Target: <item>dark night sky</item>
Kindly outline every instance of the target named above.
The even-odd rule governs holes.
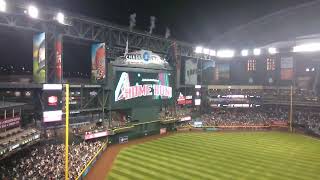
[[[129,15],[133,13],[137,14],[137,29],[147,32],[150,24],[150,16],[155,16],[157,19],[156,23],[155,34],[164,36],[165,31],[165,27],[170,27],[172,38],[197,44],[198,43],[205,44],[214,38],[228,30],[278,10],[302,3],[312,1],[310,0],[34,0],[33,2],[46,6],[52,6],[56,8],[87,16],[104,20],[127,27],[129,23]],[[0,48],[1,64],[16,63],[21,65],[31,63],[32,53],[32,34],[24,32],[5,31],[0,26]],[[88,55],[81,56],[77,53],[77,59],[81,58],[86,59]],[[77,49],[77,47],[65,47],[71,49]],[[84,46],[78,48],[87,49]],[[65,53],[70,57],[73,55]]]

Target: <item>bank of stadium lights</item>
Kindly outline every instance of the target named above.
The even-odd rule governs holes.
[[[311,52],[320,51],[320,43],[307,43],[309,44],[304,44],[296,46],[293,47],[293,52]]]
[[[58,12],[54,18],[57,22],[61,24],[65,24],[65,16],[62,12]]]
[[[210,50],[209,55],[212,56],[216,56],[216,51],[214,50]]]
[[[6,12],[7,6],[6,1],[4,0],[0,0],[0,12]]]
[[[36,6],[32,5],[29,5],[26,12],[31,18],[37,19],[39,15],[39,10]]]
[[[195,49],[195,53],[200,54],[203,52],[203,47],[199,46],[198,45]]]
[[[254,49],[253,50],[253,55],[258,56],[261,54],[261,49],[257,48],[256,48]]]
[[[270,53],[272,55],[277,53],[277,49],[273,47],[272,47],[268,48],[269,55]]]
[[[249,55],[249,50],[245,49],[244,48],[241,52],[241,56],[245,57]]]
[[[218,50],[217,53],[217,57],[224,58],[230,58],[234,57],[235,53],[234,50],[226,49],[221,49],[223,50]]]
[[[203,49],[203,54],[208,55],[209,55],[210,51],[210,49],[204,48]]]
[[[202,46],[198,46],[196,47],[194,52],[197,54],[202,54],[212,56],[216,56],[216,51],[208,48],[203,48]]]

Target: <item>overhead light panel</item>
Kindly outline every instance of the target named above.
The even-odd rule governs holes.
[[[38,18],[39,14],[39,11],[37,7],[33,5],[29,5],[31,6],[28,6],[27,12],[30,17],[35,19]]]
[[[205,48],[203,50],[203,54],[209,55],[210,51],[209,49]]]
[[[217,52],[217,56],[221,58],[230,58],[234,57],[234,51],[229,49],[223,49],[225,50],[220,50]]]
[[[320,51],[320,43],[310,43],[308,44],[304,44],[293,47],[293,52],[311,52]]]
[[[241,55],[244,56],[244,57],[249,55],[249,51],[247,49],[243,49],[241,52]]]
[[[269,55],[270,54],[276,54],[277,53],[277,49],[273,47],[272,47],[268,48]]]
[[[5,0],[0,0],[0,12],[6,12],[7,5]]]
[[[256,47],[253,51],[253,53],[255,56],[259,56],[261,53],[261,49],[257,48]]]
[[[214,50],[210,50],[209,55],[212,56],[216,56],[216,51]]]
[[[203,52],[203,47],[199,46],[197,48],[196,46],[195,53],[197,53],[199,54]]]
[[[58,12],[55,18],[57,22],[59,22],[61,24],[65,24],[65,16],[62,12]]]

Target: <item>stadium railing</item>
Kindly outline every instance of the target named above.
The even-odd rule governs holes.
[[[83,180],[88,173],[89,171],[93,166],[97,160],[107,148],[107,144],[108,144],[107,142],[103,144],[103,145],[95,155],[87,164],[83,170],[82,170],[80,174],[76,179],[77,180]]]

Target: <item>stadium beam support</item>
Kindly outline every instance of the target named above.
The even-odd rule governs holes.
[[[11,6],[17,7],[16,12],[0,13],[0,27],[6,27],[32,31],[37,32],[45,32],[48,34],[61,34],[65,37],[71,38],[75,40],[86,40],[96,42],[106,42],[109,49],[107,53],[109,60],[124,54],[127,38],[129,43],[129,48],[133,50],[138,49],[143,49],[150,50],[156,53],[164,55],[168,53],[169,49],[173,42],[176,42],[178,47],[181,49],[181,56],[190,57],[196,57],[194,50],[195,45],[179,41],[176,41],[159,36],[151,35],[141,31],[131,31],[126,27],[117,26],[109,22],[73,14],[66,12],[65,16],[71,21],[68,25],[64,25],[57,22],[53,19],[58,11],[52,8],[46,7],[39,7],[41,10],[41,18],[33,19],[23,13],[24,8],[22,4],[26,3],[22,0],[12,0],[10,2]]]

